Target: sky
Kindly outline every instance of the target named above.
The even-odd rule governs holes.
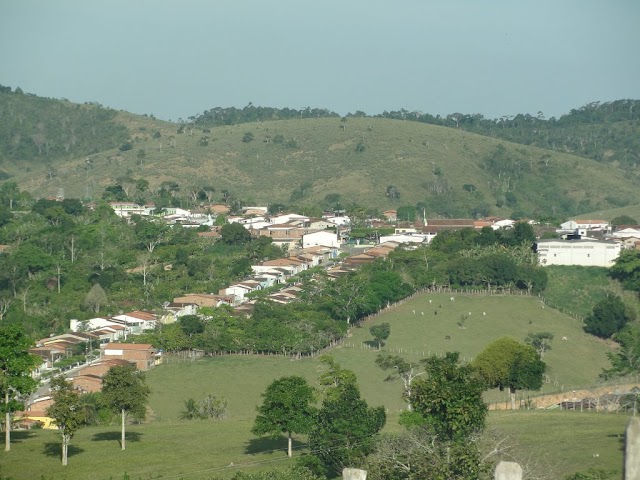
[[[251,102],[257,106],[300,108],[326,108],[342,115],[359,110],[372,114],[401,109],[444,115],[451,113],[480,113],[490,118],[542,111],[547,118],[561,115],[590,102],[640,97],[640,0],[625,0],[171,0],[0,0],[0,84],[45,97],[64,98],[76,102],[96,102],[111,108],[177,121],[216,107],[243,107]]]

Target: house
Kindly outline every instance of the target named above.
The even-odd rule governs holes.
[[[116,215],[122,218],[126,218],[135,215],[150,215],[153,210],[155,209],[155,205],[146,206],[142,206],[136,203],[130,202],[110,202],[109,204],[114,211]]]
[[[299,221],[304,223],[309,221],[309,217],[293,213],[283,214],[276,216],[270,218],[270,222],[275,225],[276,224],[285,224],[290,223],[294,221]]]
[[[640,238],[640,229],[634,228],[623,228],[625,229],[618,230],[612,233],[611,237],[616,238],[624,239],[627,238]]]
[[[39,397],[34,400],[28,405],[26,410],[22,412],[16,412],[16,418],[19,418],[18,423],[28,428],[29,428],[34,424],[40,424],[45,429],[58,429],[52,418],[48,417],[46,412],[47,408],[53,404],[53,398],[48,395]]]
[[[620,254],[622,249],[622,245],[613,241],[598,240],[586,238],[581,239],[565,240],[540,240],[536,243],[535,248],[538,254],[538,258],[539,264],[544,266],[551,265],[573,265],[607,267],[611,267]]]
[[[436,235],[436,233],[430,232],[424,233],[398,233],[391,235],[380,236],[380,243],[390,242],[403,243],[414,243],[418,244],[423,243],[430,243]]]
[[[337,227],[336,225],[329,221],[325,219],[311,218],[307,224],[310,229],[317,230],[324,230]]]
[[[317,231],[319,232],[304,234],[302,237],[302,247],[306,248],[318,246],[322,246],[334,248],[339,248],[340,244],[340,241],[337,234],[335,232],[327,231]]]
[[[609,223],[603,220],[570,220],[561,224],[559,229],[555,230],[559,234],[564,235],[593,236],[594,232],[608,233],[610,229]]]
[[[475,228],[474,220],[470,219],[427,219],[425,224],[423,227],[423,232],[426,231],[434,233],[444,230],[458,230],[466,228]]]
[[[350,225],[351,222],[349,217],[345,216],[335,216],[333,217],[328,217],[327,220],[337,227],[341,227]]]
[[[101,346],[101,360],[116,359],[120,359],[129,361],[135,364],[138,370],[145,371],[150,369],[160,363],[161,357],[151,344],[134,344],[110,343]]]
[[[146,330],[151,330],[156,328],[157,322],[157,316],[149,312],[139,311],[134,311],[112,317],[113,321],[124,325],[130,329],[130,333],[135,334],[139,334]]]
[[[393,209],[391,209],[383,212],[382,213],[388,222],[393,222],[397,221],[397,210]]]
[[[268,207],[254,206],[250,206],[246,207],[243,207],[242,210],[243,215],[247,216],[256,215],[266,215],[268,211]]]
[[[202,293],[189,293],[173,299],[173,303],[169,306],[187,305],[191,304],[200,307],[218,307],[222,305],[231,305],[233,302],[233,298],[229,295],[223,294],[219,295]],[[196,314],[194,312],[185,314]]]

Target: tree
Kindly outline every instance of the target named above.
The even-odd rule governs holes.
[[[610,338],[624,327],[629,322],[635,319],[635,314],[627,307],[619,296],[612,294],[607,294],[606,298],[597,303],[594,307],[592,312],[585,320],[584,330],[588,333],[603,338]]]
[[[539,354],[541,358],[544,356],[545,352],[551,350],[550,342],[553,340],[554,336],[551,332],[540,332],[538,333],[529,333],[525,339],[525,343],[530,346],[534,347]]]
[[[385,423],[386,416],[384,407],[370,408],[365,400],[361,399],[359,390],[354,381],[337,387],[330,387],[337,390],[336,394],[326,396],[318,413],[314,424],[309,434],[309,446],[312,454],[319,458],[322,462],[332,473],[336,474],[344,467],[356,467],[363,464],[365,458],[373,449],[376,434],[381,430]]]
[[[122,450],[125,450],[125,426],[127,413],[139,419],[144,419],[146,412],[146,406],[150,392],[145,380],[144,373],[137,371],[135,365],[123,365],[111,367],[103,379],[102,393],[106,403],[117,413],[121,413],[121,426],[122,424],[121,444]]]
[[[384,345],[384,341],[387,340],[390,335],[390,324],[385,322],[380,324],[371,326],[369,330],[371,334],[374,338],[374,340],[377,345],[378,350]]]
[[[400,192],[398,188],[394,185],[387,185],[385,194],[389,199],[394,200],[400,198]]]
[[[248,132],[244,133],[242,140],[245,143],[249,143],[254,140],[254,136],[252,132]]]
[[[484,428],[487,411],[487,406],[481,397],[485,387],[481,380],[477,378],[471,365],[459,365],[459,354],[455,352],[447,352],[444,357],[431,356],[423,360],[426,375],[414,381],[410,400],[416,412],[420,413],[438,436],[453,441],[468,438],[481,432]]]
[[[620,346],[616,351],[607,353],[607,355],[611,363],[611,368],[603,371],[601,376],[606,379],[625,376],[629,376],[637,378],[640,374],[640,325],[635,322],[625,326],[616,336],[615,339]]]
[[[201,319],[196,315],[185,315],[179,318],[179,323],[181,328],[185,335],[191,336],[194,334],[198,334],[204,331],[205,326]]]
[[[92,286],[90,290],[87,294],[85,298],[84,303],[85,307],[89,308],[95,312],[95,313],[99,313],[101,306],[105,305],[108,301],[107,296],[104,289],[97,283]]]
[[[303,377],[297,376],[289,376],[273,381],[262,395],[263,399],[262,405],[257,408],[258,412],[252,432],[257,435],[269,434],[275,437],[281,433],[286,433],[288,438],[288,456],[292,457],[292,433],[304,434],[310,431],[316,410],[312,405],[314,398],[314,391]]]
[[[541,388],[546,365],[540,358],[540,356],[534,347],[522,344],[508,337],[503,337],[490,344],[471,363],[489,388],[509,388],[511,395],[511,408],[515,410],[515,394],[518,389],[537,390]]]
[[[251,235],[249,231],[243,226],[237,223],[224,224],[220,230],[221,240],[224,244],[233,245],[242,245],[247,243],[251,241]]]
[[[412,410],[411,400],[412,386],[413,381],[418,377],[424,374],[424,372],[416,372],[417,365],[406,361],[405,359],[397,355],[384,354],[378,354],[375,363],[383,370],[390,370],[394,371],[385,380],[392,380],[394,375],[394,374],[403,381],[403,397],[408,404],[408,410]]]
[[[614,227],[617,227],[621,225],[638,225],[638,224],[637,220],[627,215],[620,215],[622,216],[618,216],[611,220],[610,224]]]
[[[12,412],[23,407],[18,400],[19,396],[31,393],[37,386],[37,381],[29,375],[41,363],[39,358],[29,353],[29,349],[34,343],[24,332],[20,326],[14,324],[0,327],[0,390],[4,398],[3,408],[5,416],[5,451],[10,451],[10,444]]]
[[[47,416],[51,417],[58,428],[62,438],[62,465],[67,466],[68,446],[74,434],[86,423],[86,417],[80,397],[80,393],[74,388],[72,383],[68,381],[62,376],[58,376],[51,380],[51,387],[53,391],[52,397],[54,402],[47,410]]]

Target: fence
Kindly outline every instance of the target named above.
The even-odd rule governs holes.
[[[640,480],[640,418],[632,418],[626,428],[624,458],[624,471],[622,480]],[[501,461],[497,466],[494,473],[494,480],[522,480],[523,476],[523,469],[518,463]],[[366,480],[368,474],[365,470],[345,468],[342,473],[343,480]]]
[[[500,296],[519,296],[534,297],[528,291],[506,288],[491,288],[487,289],[469,288],[453,288],[448,285],[432,285],[418,290],[407,297],[393,303],[388,303],[378,311],[360,318],[358,323],[365,323],[376,319],[382,315],[387,313],[422,295],[430,293],[452,294],[452,299],[457,295]],[[296,360],[307,358],[314,358],[323,354],[338,346],[346,346],[346,348],[358,348],[362,349],[374,348],[366,344],[358,345],[345,343],[345,336],[331,341],[327,346],[308,352],[290,352],[284,351],[246,349],[238,351],[221,351],[206,353],[211,356],[234,355],[283,356]],[[194,357],[189,353],[195,350],[188,351],[167,353],[164,358],[171,357],[166,363],[193,361],[205,354]],[[384,350],[390,353],[430,356],[430,351],[399,348]],[[543,297],[538,294],[537,298],[544,304],[582,322],[585,318],[554,305],[549,302]],[[434,352],[435,356],[443,353]],[[464,357],[462,361],[468,361]]]

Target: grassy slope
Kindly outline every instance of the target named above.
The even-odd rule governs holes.
[[[623,290],[620,284],[608,276],[607,268],[577,266],[571,267],[550,266],[546,269],[549,276],[549,282],[544,295],[551,305],[560,307],[565,311],[584,317],[591,313],[594,305],[605,298],[607,293],[613,293],[624,298],[626,304],[630,306],[637,312],[640,306],[638,297],[632,292]]]
[[[253,468],[287,465],[284,440],[255,439],[250,433],[260,395],[272,380],[284,375],[301,374],[315,384],[319,371],[318,359],[294,361],[278,357],[261,358],[232,356],[201,359],[194,363],[166,364],[149,372],[148,379],[153,392],[151,402],[155,420],[149,424],[129,427],[132,439],[125,453],[118,449],[118,426],[83,429],[74,439],[69,468],[59,467],[58,438],[53,432],[42,431],[25,434],[4,459],[1,474],[28,479],[45,474],[45,478],[94,479],[119,478],[126,470],[133,478],[185,478],[194,479],[231,476],[235,470],[227,466],[256,464]],[[606,362],[607,345],[583,334],[575,321],[551,309],[542,309],[535,299],[524,297],[473,297],[459,296],[451,303],[445,295],[428,295],[416,299],[377,319],[392,324],[387,349],[408,349],[407,359],[418,360],[425,353],[459,349],[467,360],[498,336],[509,335],[521,340],[529,331],[550,330],[558,337],[567,336],[568,342],[554,341],[553,348],[545,358],[550,367],[550,375],[566,386],[590,385]],[[554,412],[491,413],[490,423],[502,429],[522,433],[521,443],[547,455],[553,465],[563,463],[561,472],[571,472],[593,466],[601,468],[617,468],[622,458],[614,436],[622,432],[624,421],[622,416],[593,414],[589,416]],[[331,352],[343,367],[353,369],[357,374],[363,395],[371,405],[385,405],[389,412],[388,431],[397,428],[398,413],[402,407],[399,382],[384,382],[385,374],[374,366],[375,350],[360,348],[362,342],[370,339],[368,324],[356,330],[347,342],[359,348],[345,346]],[[229,416],[221,421],[181,421],[178,417],[184,401],[191,396],[198,400],[209,392],[229,399]],[[464,331],[455,326],[461,313],[473,312]],[[573,442],[570,454],[564,452],[569,434]],[[595,446],[601,455],[597,460],[591,457]],[[442,308],[436,317],[433,312],[441,302]]]
[[[154,186],[166,180],[175,180],[183,186],[195,183],[212,183],[218,190],[229,189],[238,197],[259,202],[287,202],[292,191],[308,180],[314,184],[308,201],[317,203],[328,193],[342,193],[344,204],[354,201],[364,205],[386,208],[425,200],[426,194],[423,183],[437,179],[433,172],[437,167],[452,186],[456,201],[465,204],[477,203],[472,194],[461,189],[464,184],[474,184],[490,206],[495,202],[488,183],[496,177],[480,167],[483,159],[501,143],[506,145],[510,156],[520,162],[523,175],[516,183],[515,193],[519,200],[518,208],[532,209],[543,201],[550,210],[564,195],[578,202],[588,197],[593,208],[609,206],[605,199],[613,190],[621,197],[633,197],[635,191],[632,182],[619,171],[587,159],[506,142],[449,128],[384,119],[351,118],[344,124],[337,118],[278,121],[212,128],[207,147],[198,146],[203,132],[176,134],[172,124],[122,113],[119,117],[131,130],[135,148],[127,152],[111,151],[94,154],[92,171],[86,174],[84,157],[58,165],[58,177],[51,180],[35,165],[31,173],[17,172],[15,179],[27,190],[50,195],[63,187],[67,196],[84,196],[88,188],[90,196],[99,196],[105,187],[127,172],[135,178],[147,177]],[[265,138],[282,135],[286,141],[295,140],[298,148],[288,148],[284,144],[264,143]],[[395,184],[401,192],[401,200],[392,201],[384,196],[388,184]],[[141,171],[136,154],[141,148],[146,151],[145,166]],[[255,139],[249,143],[241,142],[244,132],[253,132]],[[363,140],[366,147],[363,153],[355,153],[356,145]],[[509,214],[513,208],[493,208],[494,213]],[[154,130],[162,131],[162,139],[152,139]],[[541,160],[546,154],[551,156],[548,167]]]

